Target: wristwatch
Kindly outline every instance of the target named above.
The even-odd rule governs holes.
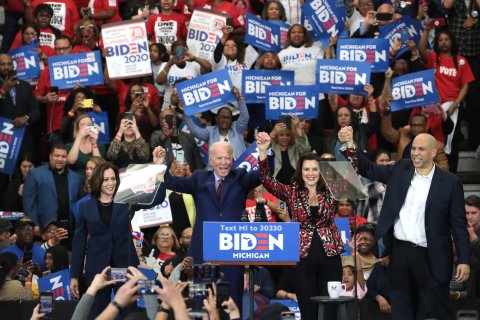
[[[477,20],[479,15],[478,11],[474,9],[474,11],[473,9],[470,13],[470,16],[476,20]]]

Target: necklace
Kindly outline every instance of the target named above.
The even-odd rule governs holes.
[[[101,205],[101,206],[106,207],[110,206],[112,204],[112,200],[108,201],[110,202],[105,203],[101,201],[100,200],[99,198],[98,201]]]

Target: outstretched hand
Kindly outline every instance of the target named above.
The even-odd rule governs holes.
[[[257,146],[260,152],[266,152],[268,149],[270,145],[271,138],[270,137],[267,133],[263,132],[259,132],[256,137]]]

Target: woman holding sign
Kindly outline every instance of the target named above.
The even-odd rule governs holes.
[[[427,50],[427,45],[429,33],[433,25],[427,22],[418,47],[421,57],[427,68],[435,68],[435,83],[441,100],[442,108],[449,114],[451,119],[457,124],[459,115],[457,111],[466,95],[467,95],[469,83],[475,80],[469,64],[465,57],[458,55],[458,48],[452,35],[446,30],[437,30],[434,42],[434,51]],[[458,141],[459,125],[456,128],[445,140],[445,150],[449,163],[450,171],[456,173],[458,162]],[[437,122],[441,122],[441,114],[436,114]]]
[[[294,222],[300,222],[300,262],[294,267],[292,276],[294,285],[294,290],[297,297],[301,313],[303,319],[317,319],[317,306],[309,297],[328,295],[327,286],[327,281],[341,281],[342,275],[342,267],[340,255],[344,250],[344,245],[334,220],[336,209],[336,203],[331,193],[326,187],[325,183],[320,174],[319,157],[316,153],[306,153],[300,157],[290,185],[282,184],[270,175],[267,157],[267,151],[271,142],[270,136],[261,131],[257,136],[256,140],[259,151],[259,168],[260,178],[264,186],[268,191],[281,200],[286,202]],[[326,316],[327,320],[335,318],[330,314]]]

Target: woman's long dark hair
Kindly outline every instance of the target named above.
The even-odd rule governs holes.
[[[292,178],[292,182],[296,183],[299,187],[300,189],[304,189],[305,188],[305,184],[303,180],[302,173],[303,163],[308,160],[312,160],[317,161],[318,164],[321,160],[319,155],[313,152],[308,152],[301,155],[301,156],[297,162],[297,164],[296,169]],[[321,175],[320,174],[319,180],[317,184],[317,192],[322,191],[324,190],[326,186],[324,181]]]
[[[33,28],[37,34],[37,40],[40,36],[40,30],[38,24],[34,23],[27,23],[23,25],[21,29],[22,39],[22,44],[25,44],[23,36],[23,33],[29,28]]]
[[[435,36],[433,49],[436,54],[436,64],[438,67],[440,63],[439,59],[440,53],[438,46],[438,43],[440,35],[444,34],[448,36],[450,39],[452,44],[451,48],[451,52],[453,60],[455,67],[455,69],[458,69],[458,65],[457,58],[459,51],[458,46],[454,37],[448,30],[444,29],[442,30],[436,31],[436,35]]]
[[[130,111],[130,109],[132,105],[133,102],[131,98],[131,91],[132,87],[136,85],[141,87],[142,89],[142,93],[144,93],[144,90],[142,84],[134,82],[133,84],[132,82],[128,89],[126,94],[125,101],[125,105],[126,111]]]
[[[104,162],[96,166],[93,172],[90,180],[90,184],[91,194],[93,197],[100,198],[101,191],[101,187],[103,183],[104,176],[104,172],[109,169],[111,169],[114,171],[117,182],[115,192],[116,193],[120,184],[119,172],[116,166],[108,162]]]
[[[53,268],[50,273],[54,273],[69,268],[69,264],[68,251],[63,246],[59,245],[58,246],[54,246],[50,247],[47,249],[45,255],[49,252],[52,256],[53,264]]]
[[[160,43],[152,43],[149,47],[149,48],[154,47],[156,47],[160,55],[162,56],[160,60],[163,62],[168,62],[170,59],[170,54],[168,53],[166,48],[164,44]]]
[[[79,87],[71,92],[67,98],[67,99],[64,105],[63,115],[66,116],[71,109],[74,104],[76,95],[79,93],[83,93],[85,95],[85,99],[94,99],[94,95],[92,91],[87,88],[83,87]]]
[[[17,265],[18,259],[16,255],[16,254],[9,252],[5,252],[1,254],[0,255],[0,289],[4,285],[6,278],[9,274],[12,269],[13,268]]]
[[[334,115],[334,128],[335,134],[337,134],[341,128],[340,127],[338,123],[338,114],[340,109],[345,108],[347,109],[350,115],[350,126],[352,127],[353,131],[353,132],[357,132],[359,125],[358,117],[352,109],[352,108],[347,105],[343,105],[339,107],[338,107]]]

